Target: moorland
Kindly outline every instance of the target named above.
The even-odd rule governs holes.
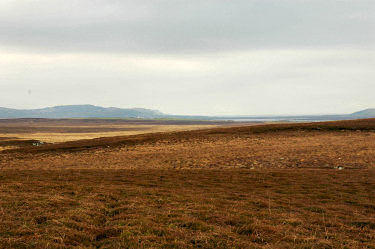
[[[203,122],[180,123],[173,121],[156,121],[152,124],[125,124],[115,120],[100,120],[87,122],[80,120],[31,120],[9,120],[0,122],[0,191],[0,248],[375,248],[375,119],[306,123],[262,124],[236,124]]]

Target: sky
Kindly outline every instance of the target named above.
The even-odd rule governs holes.
[[[135,107],[156,109],[168,114],[201,115],[276,115],[349,113],[375,106],[375,0],[370,0],[38,0],[0,0],[0,107],[26,109],[75,104],[92,104],[107,107],[131,108]]]

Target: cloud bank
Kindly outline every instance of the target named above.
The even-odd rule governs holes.
[[[61,104],[83,104],[88,103],[106,106],[156,108],[168,113],[183,114],[260,114],[344,113],[375,106],[371,93],[375,91],[375,18],[375,2],[364,0],[330,0],[326,1],[304,0],[238,0],[196,1],[156,0],[152,1],[86,0],[69,1],[55,0],[2,0],[0,6],[0,106],[30,108]]]

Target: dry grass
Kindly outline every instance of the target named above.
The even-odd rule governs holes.
[[[49,132],[50,128],[44,127],[45,132],[37,132],[43,130],[41,127],[37,127],[31,132],[14,133],[8,130],[7,133],[0,133],[0,137],[16,137],[25,140],[33,139],[42,141],[48,143],[58,143],[86,139],[91,139],[103,137],[124,136],[148,133],[161,132],[182,131],[186,131],[206,128],[213,128],[219,125],[210,125],[206,124],[202,125],[170,125],[102,125],[92,130],[93,126],[83,126],[75,127],[71,126],[51,127],[56,132]],[[60,131],[64,129],[64,133]]]
[[[183,132],[173,132],[104,138],[38,146],[31,146],[28,141],[18,145],[19,149],[0,152],[0,248],[278,248],[375,248],[375,132],[375,120],[365,120],[314,124],[288,124],[214,129]],[[19,142],[16,138],[0,139],[3,144]]]
[[[303,170],[164,170],[73,170],[35,171],[3,170],[1,176],[0,194],[1,196],[0,247],[5,248],[203,248],[375,248],[375,190],[374,171],[363,170],[357,171],[306,170]]]
[[[17,146],[0,146],[0,151],[9,150],[20,148]]]

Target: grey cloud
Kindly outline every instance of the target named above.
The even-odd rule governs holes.
[[[47,0],[32,1],[28,0],[6,1],[0,4],[0,46],[56,52],[56,51],[130,53],[189,53],[224,52],[263,48],[267,49],[278,48],[350,46],[356,47],[373,46],[375,41],[374,20],[361,13],[371,13],[375,8],[374,1],[361,0],[355,1],[308,1],[288,0],[284,1],[270,0],[229,1],[225,0],[211,1],[186,0],[178,1],[149,1],[137,0],[129,1],[79,0],[75,1]]]
[[[22,108],[41,107],[66,104],[93,104],[105,106],[130,107],[141,107],[161,110],[167,113],[197,115],[240,114],[244,115],[281,114],[348,113],[374,106],[373,94],[375,87],[373,80],[375,76],[374,55],[366,50],[314,50],[304,50],[254,51],[242,53],[185,56],[181,55],[175,56],[136,56],[129,59],[122,55],[103,54],[87,55],[78,54],[57,56],[53,54],[18,54],[11,52],[7,54],[0,54],[0,97],[2,106]]]
[[[32,108],[66,104],[93,104],[107,106],[150,108],[177,114],[280,114],[347,113],[374,106],[375,48],[375,15],[375,0],[125,0],[0,0],[0,97],[2,107]]]

